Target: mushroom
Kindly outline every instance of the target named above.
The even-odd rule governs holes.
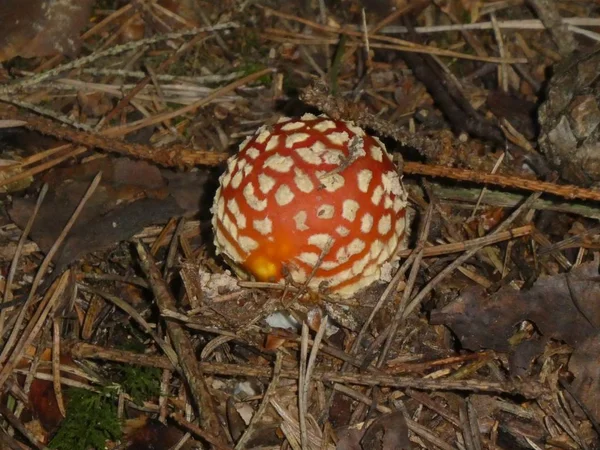
[[[262,127],[240,145],[239,152],[228,160],[226,170],[220,178],[212,210],[216,249],[238,273],[248,274],[260,281],[280,282],[288,275],[295,283],[305,283],[309,290],[317,290],[325,284],[331,294],[342,298],[351,296],[378,279],[385,264],[395,262],[397,250],[404,245],[407,225],[406,211],[407,198],[395,166],[381,141],[349,122],[306,114],[299,118],[281,118],[275,125]]]

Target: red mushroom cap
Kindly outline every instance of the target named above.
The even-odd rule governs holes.
[[[382,266],[392,261],[405,236],[407,196],[395,167],[382,142],[348,122],[307,114],[298,119],[281,118],[274,126],[264,126],[241,144],[238,154],[228,160],[226,172],[221,176],[212,211],[217,252],[224,254],[234,266],[262,281],[281,281],[287,272],[298,283],[308,282],[308,287],[315,290],[325,281],[331,293],[347,298],[379,278]]]

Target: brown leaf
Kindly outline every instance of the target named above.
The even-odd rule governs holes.
[[[412,449],[408,435],[408,428],[404,416],[401,411],[397,411],[380,417],[373,422],[366,431],[361,441],[361,445],[364,450],[408,450]]]
[[[183,432],[174,426],[167,426],[155,419],[146,419],[132,420],[128,421],[126,425],[126,435],[130,444],[126,450],[145,450],[149,449],[160,450],[167,450],[174,447],[180,441],[184,434]],[[189,441],[181,448],[187,450],[193,448],[193,443]]]
[[[589,338],[575,349],[569,361],[569,369],[575,377],[572,386],[577,399],[585,405],[588,412],[596,422],[600,422],[600,333]]]
[[[206,172],[179,174],[168,174],[169,179],[156,167],[141,161],[135,161],[124,158],[102,158],[69,168],[57,170],[44,178],[50,186],[48,194],[40,210],[31,234],[32,238],[44,252],[48,251],[79,203],[91,180],[100,171],[103,175],[102,181],[86,205],[72,230],[69,234],[55,260],[57,267],[64,267],[86,254],[128,239],[148,225],[164,223],[172,217],[196,213],[200,207],[204,196],[204,187],[208,176]],[[10,217],[18,226],[23,227],[31,214],[35,198],[16,198],[9,210]]]
[[[412,447],[408,435],[408,428],[404,416],[401,411],[396,411],[365,423],[350,426],[338,431],[338,442],[336,446],[336,450],[410,450]]]
[[[0,62],[8,60],[16,56],[28,58],[58,54],[75,55],[79,50],[81,43],[79,37],[80,33],[87,23],[91,10],[92,0],[1,0],[0,5],[0,22],[2,26],[0,30]]]
[[[431,324],[445,324],[452,329],[464,347],[475,351],[484,348],[507,352],[510,348],[508,340],[514,333],[518,324],[525,320],[532,321],[543,336],[563,341],[572,346],[577,346],[595,333],[600,324],[600,284],[598,280],[598,262],[590,262],[576,267],[567,274],[560,274],[538,280],[530,290],[518,291],[506,286],[494,294],[485,298],[483,288],[469,288],[455,301],[440,310],[432,311]]]

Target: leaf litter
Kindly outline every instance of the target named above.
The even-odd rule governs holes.
[[[597,225],[596,154],[600,92],[596,75],[599,8],[594,2],[548,4],[543,0],[518,3],[357,1],[279,2],[88,2],[31,0],[1,4],[0,67],[0,181],[2,214],[0,218],[0,440],[2,448],[96,448],[493,449],[592,449],[598,446],[600,390]],[[398,270],[354,298],[340,303],[323,292],[302,295],[302,285],[261,283],[242,278],[213,253],[209,210],[223,162],[244,138],[281,115],[299,115],[310,111],[356,122],[384,140],[403,174],[414,215],[412,235]]]

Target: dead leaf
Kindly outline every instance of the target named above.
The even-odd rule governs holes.
[[[338,431],[338,442],[336,448],[338,450],[410,450],[412,447],[408,435],[408,428],[406,421],[402,412],[398,411],[384,415],[373,420],[350,426]]]
[[[102,181],[86,205],[55,259],[57,268],[64,267],[86,254],[129,239],[148,225],[164,223],[172,217],[194,214],[200,209],[208,176],[207,172],[175,174],[169,172],[167,178],[160,169],[145,162],[130,160],[126,158],[100,158],[69,168],[57,170],[43,178],[50,186],[48,194],[40,210],[31,235],[42,251],[47,253],[80,201],[92,178],[99,172],[103,173]],[[10,217],[18,226],[23,227],[31,214],[36,198],[15,198],[9,211]]]
[[[160,450],[167,450],[176,446],[183,436],[183,432],[174,426],[168,426],[155,419],[141,418],[127,421],[125,431],[130,444],[126,450],[145,450],[149,449]],[[189,439],[181,448],[187,450],[194,448],[193,441]]]
[[[361,445],[364,450],[408,450],[412,449],[408,435],[408,428],[403,413],[399,411],[377,418],[369,427],[361,440]]]
[[[471,350],[492,349],[499,351],[510,351],[509,338],[513,335],[519,323],[526,320],[533,323],[543,336],[565,342],[574,347],[584,342],[591,336],[595,335],[600,324],[600,287],[597,261],[580,265],[567,274],[560,274],[538,280],[530,290],[518,291],[506,286],[487,298],[482,288],[469,288],[455,301],[440,310],[432,311],[431,324],[445,324],[453,330],[464,347]]]
[[[600,333],[590,337],[583,343],[576,348],[571,357],[568,366],[570,371],[575,377],[572,386],[573,390],[579,401],[585,405],[589,413],[596,422],[600,422]]]
[[[28,58],[62,54],[73,56],[78,52],[81,44],[79,35],[88,22],[91,10],[92,0],[3,0],[0,4],[0,22],[2,26],[0,30],[0,62],[8,60],[16,56]]]

